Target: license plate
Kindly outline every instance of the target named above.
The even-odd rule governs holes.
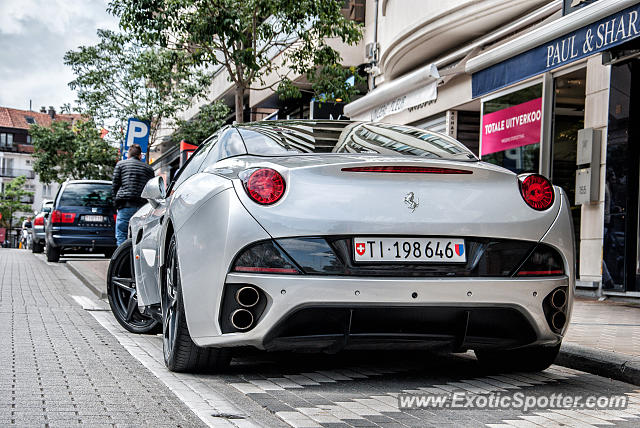
[[[455,263],[466,263],[466,255],[464,239],[460,238],[415,238],[393,237],[389,238],[371,237],[359,237],[353,239],[354,257],[354,262],[374,262],[397,263],[420,262]]]
[[[98,222],[103,222],[104,220],[104,216],[98,215],[85,215],[84,217],[84,221],[87,222],[95,223]]]

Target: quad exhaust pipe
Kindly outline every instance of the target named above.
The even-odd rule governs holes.
[[[567,296],[566,292],[562,289],[556,289],[552,294],[550,300],[551,304],[554,308],[559,310],[564,307],[567,301]]]
[[[560,331],[565,326],[566,320],[566,316],[563,312],[559,311],[558,311],[553,314],[553,315],[551,319],[551,323],[553,328],[556,330]]]
[[[259,301],[260,295],[256,288],[250,286],[246,286],[239,289],[236,293],[235,297],[236,301],[239,305],[243,307],[248,308],[255,306]]]
[[[245,309],[238,309],[233,311],[230,317],[230,321],[234,328],[238,330],[246,330],[250,328],[253,324],[254,320],[253,314],[249,310]]]

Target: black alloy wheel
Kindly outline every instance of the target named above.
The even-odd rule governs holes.
[[[127,330],[133,333],[140,334],[157,334],[161,332],[161,324],[157,321],[139,311],[138,305],[135,272],[133,264],[133,249],[131,240],[129,238],[115,251],[109,265],[107,276],[107,292],[110,306],[116,320]]]
[[[172,236],[169,244],[163,276],[162,303],[163,335],[163,351],[165,363],[169,370],[176,372],[187,372],[218,371],[225,368],[230,363],[230,354],[226,349],[206,348],[197,346],[191,338],[186,321],[182,292],[182,287],[177,252],[175,236]]]
[[[59,262],[60,257],[61,253],[59,248],[53,247],[48,243],[45,238],[45,247],[44,249],[47,261],[50,262]]]

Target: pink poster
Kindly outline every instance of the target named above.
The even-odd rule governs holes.
[[[540,143],[542,98],[538,98],[533,100],[491,113],[483,116],[482,125],[481,155],[489,154],[532,144]]]

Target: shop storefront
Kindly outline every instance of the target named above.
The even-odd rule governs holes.
[[[481,103],[480,146],[479,151],[483,160],[503,166],[518,173],[537,172],[549,177],[567,192],[573,215],[578,255],[579,286],[601,288],[604,293],[640,296],[640,284],[638,192],[640,151],[633,137],[640,136],[640,113],[631,101],[640,87],[640,67],[638,43],[640,34],[640,2],[600,0],[480,54],[467,62],[466,69],[472,76],[472,97]]]

